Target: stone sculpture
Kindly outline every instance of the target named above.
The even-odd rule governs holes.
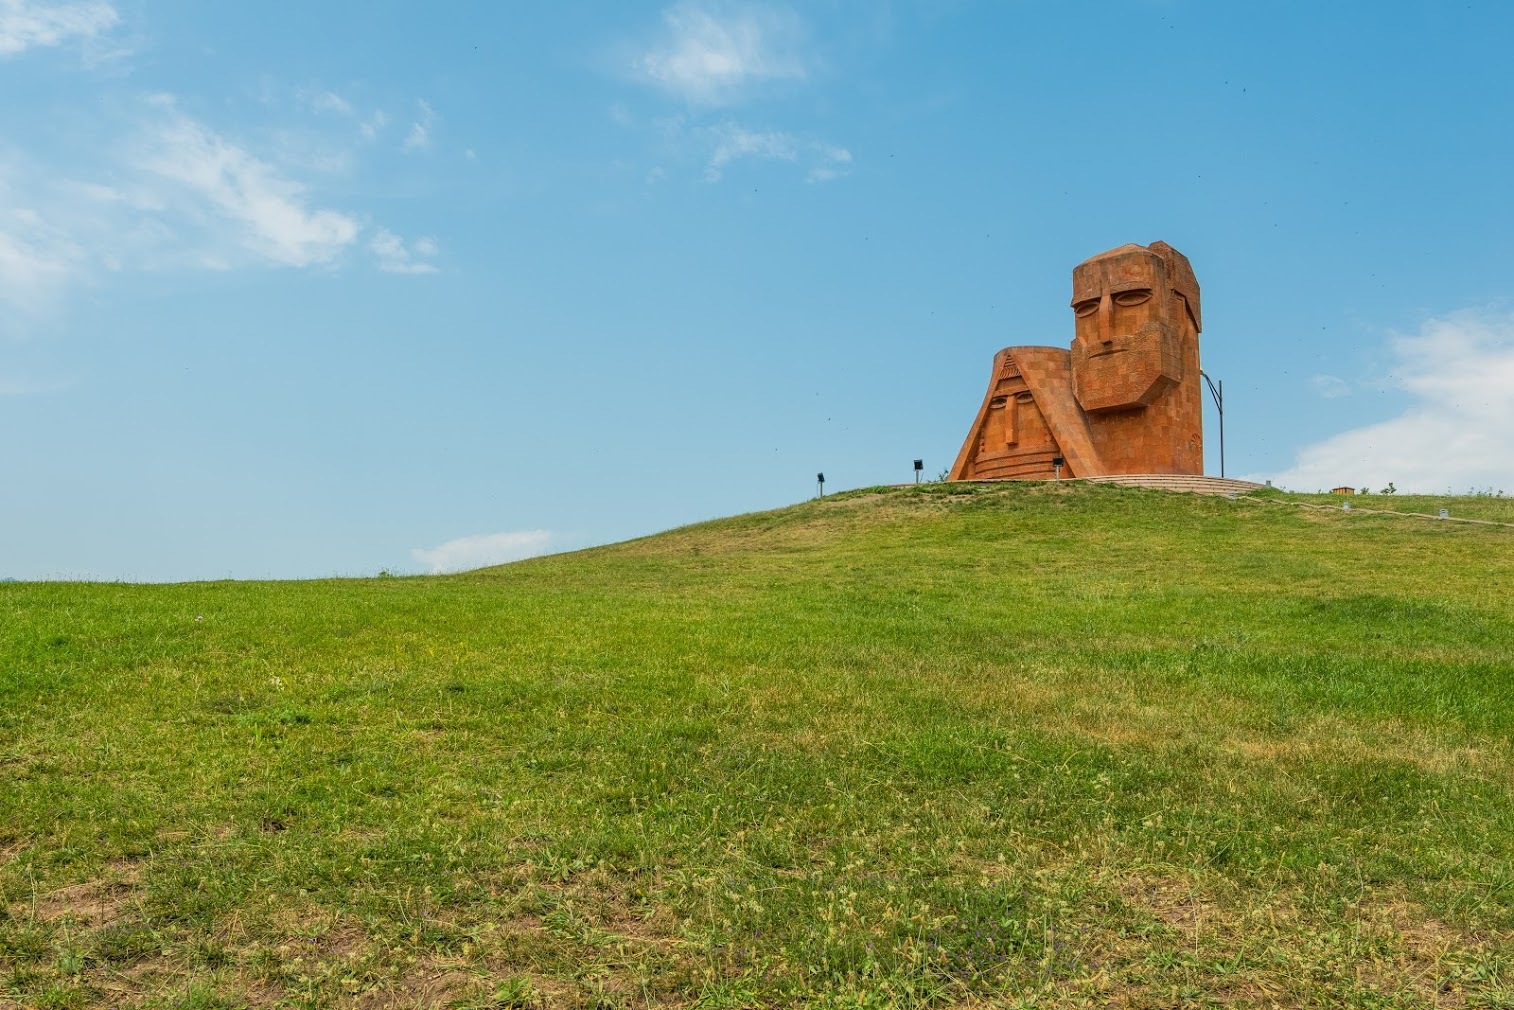
[[[952,480],[1047,479],[1059,474],[1063,477],[1088,477],[1119,474],[1202,474],[1203,465],[1198,337],[1201,327],[1199,288],[1187,257],[1160,240],[1148,246],[1128,244],[1087,259],[1073,269],[1074,338],[1071,349],[1037,346],[1004,348],[995,355],[988,391],[949,476]]]

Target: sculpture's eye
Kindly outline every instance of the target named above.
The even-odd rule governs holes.
[[[1134,289],[1117,293],[1112,296],[1114,303],[1119,306],[1128,307],[1139,305],[1149,300],[1152,296],[1152,291],[1148,289]]]
[[[1073,306],[1076,317],[1085,317],[1093,315],[1097,311],[1100,299],[1095,298],[1080,302]]]

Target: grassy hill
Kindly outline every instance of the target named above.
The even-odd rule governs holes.
[[[1278,495],[1233,501],[1100,486],[1027,485],[865,491],[461,576],[274,583],[0,585],[0,1003],[50,1007],[752,1006],[1281,1005],[1416,1007],[1514,1005],[1514,529],[1301,509]],[[1457,498],[1452,513],[1514,522],[1514,503]],[[1396,500],[1393,507],[1432,512],[1440,503]]]

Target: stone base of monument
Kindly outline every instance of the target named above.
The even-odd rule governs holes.
[[[1262,489],[1265,485],[1242,480],[1198,475],[1148,474],[1124,474],[1084,478],[1065,478],[1062,483],[1086,482],[1111,484],[1177,492],[1208,494],[1243,494]],[[983,479],[960,481],[964,483],[1022,483],[1017,479],[993,478]],[[907,487],[912,485],[899,484],[893,487]],[[1045,478],[1038,478],[1043,482],[1052,482]]]
[[[1171,491],[1207,494],[1245,494],[1262,488],[1266,485],[1241,480],[1198,475],[1144,474],[1129,474],[1082,478],[1088,482],[1113,484]]]

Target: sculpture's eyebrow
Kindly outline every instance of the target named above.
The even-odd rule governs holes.
[[[1107,290],[1111,294],[1116,294],[1134,290],[1153,290],[1153,285],[1150,279],[1135,279],[1137,280],[1119,281],[1110,283]]]

